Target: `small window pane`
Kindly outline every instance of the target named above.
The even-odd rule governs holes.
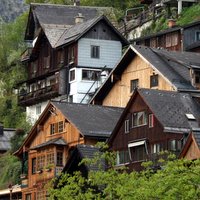
[[[57,166],[62,166],[63,164],[63,153],[61,152],[57,152],[57,163],[56,161]]]
[[[125,133],[129,133],[130,128],[129,121],[130,120],[125,120]]]
[[[98,46],[93,46],[92,44],[91,49],[91,58],[100,58],[100,47]]]
[[[151,114],[149,116],[149,128],[155,127],[154,126],[154,116],[155,115]]]
[[[122,164],[129,163],[130,159],[129,160],[129,155],[128,150],[126,151],[118,151],[117,154],[117,163],[115,164],[119,165]]]
[[[154,87],[158,86],[158,75],[152,75],[150,78],[150,87]]]
[[[135,80],[131,80],[130,87],[130,92],[133,92],[138,86],[139,80],[137,79],[133,79]]]
[[[33,158],[32,161],[32,174],[35,174],[36,172],[36,158]]]
[[[58,132],[60,133],[64,131],[64,122],[62,121],[61,120],[58,124]]]
[[[75,70],[71,70],[70,73],[70,81],[76,80],[75,79]]]

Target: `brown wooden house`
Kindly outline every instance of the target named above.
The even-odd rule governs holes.
[[[147,89],[136,89],[121,116],[108,142],[110,149],[117,152],[117,166],[126,165],[130,171],[135,170],[142,170],[141,163],[147,160],[152,160],[157,168],[158,167],[156,162],[158,158],[158,153],[166,150],[171,151],[177,155],[179,155],[188,136],[194,128],[199,128],[200,116],[200,108],[198,103],[187,93],[183,93],[170,91],[166,91]]]
[[[198,96],[200,83],[199,79],[200,54],[196,53],[188,52],[177,52],[169,51],[162,49],[156,49],[148,47],[135,45],[135,46],[130,45],[130,46],[114,69],[111,72],[109,76],[93,97],[90,102],[94,104],[125,107],[131,96],[135,88],[147,88],[163,90],[174,91],[183,91],[194,92]]]
[[[31,4],[29,14],[25,36],[25,41],[29,42],[31,47],[24,52],[21,59],[27,71],[28,78],[17,85],[18,91],[18,104],[22,106],[26,107],[27,118],[34,123],[46,106],[49,100],[54,99],[58,100],[63,99],[70,102],[80,103],[86,103],[105,78],[100,75],[102,71],[106,74],[114,67],[116,63],[121,57],[122,47],[127,44],[126,40],[103,14],[109,9],[103,8],[75,6],[56,5],[48,4]]]
[[[171,25],[168,29],[161,31],[157,33],[142,37],[137,38],[130,41],[132,44],[137,45],[142,45],[155,48],[162,48],[174,51],[183,51],[200,52],[200,21],[195,21],[195,22],[182,26],[176,26],[175,24]]]
[[[198,129],[194,129],[190,134],[187,140],[185,146],[184,144],[184,148],[183,148],[179,157],[182,158],[184,158],[190,160],[195,160],[200,158],[200,130]]]
[[[15,154],[17,156],[22,160],[22,174],[21,178],[22,182],[22,199],[35,199],[40,200],[46,199],[46,190],[44,187],[47,182],[53,178],[59,175],[65,165],[71,154],[78,144],[93,145],[98,141],[105,141],[110,135],[121,114],[123,109],[119,108],[97,106],[82,104],[75,104],[63,102],[55,102],[49,102],[49,103],[36,123],[33,127],[22,145]]]

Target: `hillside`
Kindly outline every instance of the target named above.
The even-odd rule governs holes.
[[[27,7],[24,3],[24,0],[1,0],[0,9],[0,17],[6,22],[10,22],[12,21],[26,10],[28,9],[28,5]]]

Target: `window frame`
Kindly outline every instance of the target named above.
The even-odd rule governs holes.
[[[76,80],[76,69],[74,68],[72,69],[70,69],[69,74],[69,82],[77,81]]]
[[[200,30],[196,30],[195,33],[195,42],[196,42],[200,41]]]
[[[129,163],[130,163],[130,158],[128,150],[123,150],[121,151],[117,151],[116,154],[116,164],[117,166],[121,165],[125,165]]]
[[[135,89],[138,88],[139,84],[139,79],[132,79],[134,80],[130,80],[130,93],[134,92]]]
[[[129,133],[130,131],[130,120],[128,119],[127,118],[124,122],[124,131],[125,133]]]
[[[148,120],[149,128],[153,128],[154,126],[155,121],[154,116],[154,114],[150,113],[152,114],[149,114]]]
[[[98,59],[100,58],[100,46],[98,45],[91,45],[91,53],[90,54],[91,58]]]
[[[31,169],[32,173],[32,174],[36,174],[37,168],[37,160],[35,156],[34,159],[33,157],[31,162],[32,164],[32,168],[31,166],[32,170]]]
[[[141,140],[139,141],[135,141],[128,143],[128,148],[130,159],[130,161],[135,162],[141,162],[146,160],[148,155],[148,151],[147,147],[146,140]],[[141,155],[137,156],[139,155],[137,154],[142,152],[137,152],[141,149],[138,150],[138,148],[139,148],[143,149],[140,147],[144,147],[142,154],[143,158],[140,159],[139,156]],[[136,150],[137,155],[135,156],[132,155],[132,151],[134,150],[131,151],[132,148],[135,148],[137,151]],[[136,159],[133,158],[136,157]]]
[[[159,82],[158,78],[159,80],[159,78],[158,74],[154,74],[150,76],[150,88],[157,87],[158,87]]]
[[[144,111],[138,111],[140,112],[136,112],[132,113],[132,128],[143,126],[147,125],[147,113]],[[143,119],[144,123],[140,124],[139,122],[139,118],[138,117],[140,116],[137,116],[141,113],[143,113],[143,117],[144,115]],[[135,124],[135,117],[137,117],[137,118],[136,121],[137,119],[137,124]]]
[[[56,166],[63,166],[63,152],[61,151],[57,151],[56,154]],[[59,155],[59,154],[62,155],[60,159],[58,155]]]
[[[99,79],[98,73],[102,72],[99,70],[84,69],[82,69],[81,78],[82,81],[98,81]],[[88,75],[84,77],[84,75],[82,74],[86,73]]]

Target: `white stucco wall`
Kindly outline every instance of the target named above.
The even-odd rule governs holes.
[[[109,68],[113,68],[117,63],[120,59],[122,54],[122,46],[121,42],[117,41],[107,40],[101,40],[93,39],[83,38],[78,41],[78,66],[93,67],[104,67],[105,65]],[[91,45],[100,46],[100,57],[99,59],[95,58],[91,58]]]

